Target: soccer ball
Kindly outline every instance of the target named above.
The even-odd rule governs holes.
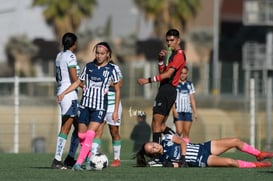
[[[108,160],[107,156],[103,153],[98,153],[93,155],[92,155],[90,159],[90,165],[93,171],[94,170],[102,170],[108,166]]]

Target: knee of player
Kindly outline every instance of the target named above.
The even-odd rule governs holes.
[[[230,138],[230,141],[228,142],[235,144],[233,145],[237,145],[241,143],[242,141],[240,139],[236,138]]]
[[[226,166],[231,167],[237,167],[238,164],[236,160],[229,158],[227,158],[226,161]]]

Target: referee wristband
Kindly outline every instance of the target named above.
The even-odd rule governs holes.
[[[161,75],[160,74],[156,76],[154,76],[154,77],[156,81],[157,83],[157,81],[161,81],[162,79]]]
[[[149,83],[161,81],[162,79],[161,75],[160,74],[152,77],[149,77],[148,80]]]
[[[161,61],[159,62],[158,63],[159,67],[160,66],[164,65],[164,63],[165,62]]]
[[[151,77],[149,77],[148,80],[149,83],[152,83]]]

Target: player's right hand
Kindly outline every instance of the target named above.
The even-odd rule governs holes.
[[[149,83],[148,79],[146,78],[139,78],[137,81],[139,85],[143,85]]]
[[[61,94],[57,96],[57,102],[61,102],[63,100],[64,96],[64,94]]]
[[[163,49],[159,52],[159,56],[158,60],[161,61],[162,61],[167,54],[167,50]]]

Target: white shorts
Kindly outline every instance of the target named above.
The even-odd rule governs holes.
[[[121,120],[122,110],[122,106],[120,102],[118,112],[118,121],[116,122],[114,122],[112,118],[113,112],[111,111],[108,112],[108,110],[105,117],[105,122],[110,125],[116,126],[120,126]]]
[[[66,95],[63,100],[62,100],[60,104],[61,110],[61,114],[64,115],[69,115],[71,117],[76,117],[78,113],[78,100],[71,100],[71,98],[69,97],[66,98]]]

